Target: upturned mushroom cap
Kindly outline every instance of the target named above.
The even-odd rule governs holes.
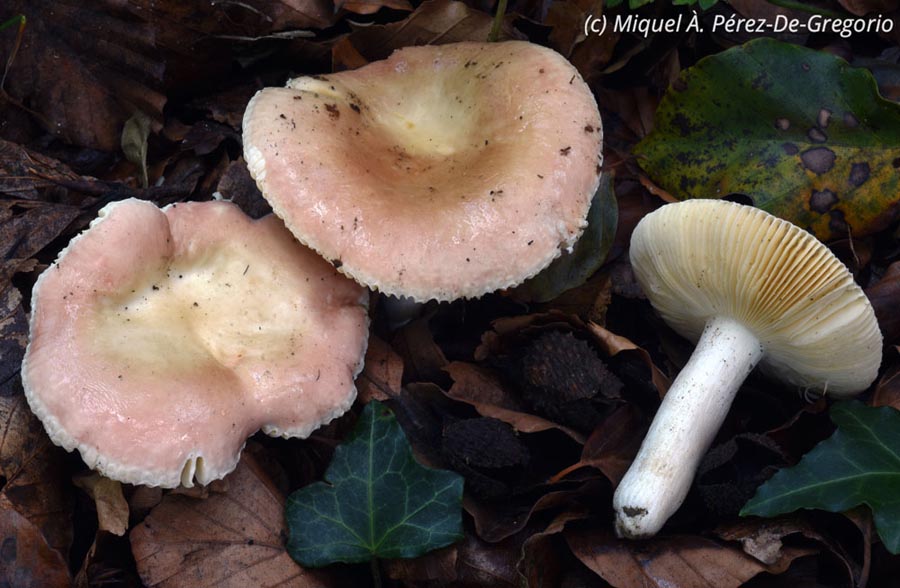
[[[681,335],[696,342],[712,316],[732,317],[759,338],[764,351],[761,368],[786,383],[836,396],[848,396],[867,388],[877,375],[882,355],[882,337],[870,303],[845,266],[820,242],[800,228],[756,208],[718,200],[692,200],[667,205],[643,218],[633,234],[630,253],[635,274],[650,302],[668,324]]]
[[[383,292],[419,300],[473,297],[518,284],[541,270],[579,238],[599,179],[602,135],[597,103],[579,74],[563,57],[549,49],[523,42],[469,43],[405,48],[358,70],[291,80],[286,88],[264,88],[249,103],[243,120],[245,159],[263,194],[294,235],[360,283]]]
[[[86,463],[109,477],[131,483],[170,487],[220,479],[235,467],[246,438],[260,429],[271,435],[302,437],[347,410],[355,398],[354,378],[361,368],[367,340],[367,293],[294,239],[275,215],[254,222],[230,202],[180,203],[161,210],[146,201],[128,200],[108,205],[86,231],[77,236],[41,276],[33,290],[30,340],[21,372],[28,402],[54,442],[69,450],[78,449]]]

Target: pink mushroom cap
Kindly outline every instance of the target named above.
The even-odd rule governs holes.
[[[265,88],[252,99],[244,115],[244,153],[251,173],[274,210],[296,236],[358,282],[383,292],[422,301],[473,297],[518,284],[539,272],[580,237],[600,173],[602,131],[596,100],[574,67],[555,51],[525,42],[469,43],[403,48],[386,59],[353,71],[291,80],[285,88]]]
[[[354,380],[361,368],[368,337],[367,292],[296,241],[275,215],[254,221],[228,202],[182,203],[161,210],[151,203],[132,199],[107,205],[88,229],[76,237],[37,281],[32,295],[31,335],[21,373],[28,402],[54,442],[70,451],[77,448],[87,465],[114,479],[135,484],[170,487],[207,483],[234,470],[247,437],[260,429],[273,436],[302,437],[349,409],[356,395]]]

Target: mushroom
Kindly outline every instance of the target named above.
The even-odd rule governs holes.
[[[403,48],[386,59],[353,71],[293,79],[283,88],[264,88],[248,103],[243,122],[244,157],[265,198],[295,236],[361,284],[391,294],[421,301],[473,297],[518,284],[543,269],[564,250],[570,250],[584,228],[590,203],[599,181],[602,135],[599,113],[593,95],[574,67],[553,50],[524,42],[469,43]]]
[[[248,436],[260,429],[272,436],[303,437],[348,409],[355,398],[354,378],[361,368],[368,335],[367,292],[296,241],[275,215],[254,221],[228,202],[180,203],[161,209],[150,203],[132,199],[107,205],[86,231],[78,235],[39,278],[33,290],[30,339],[21,371],[27,400],[54,442],[70,451],[77,448],[88,466],[122,482],[168,487],[206,483],[230,473]]]
[[[866,389],[876,377],[881,360],[882,338],[871,305],[844,265],[822,244],[802,229],[753,207],[716,200],[692,200],[665,206],[642,219],[633,234],[629,256],[637,279],[654,308],[675,331],[698,345],[666,394],[636,457],[614,494],[617,535],[633,538],[654,535],[685,499],[700,460],[712,442],[740,386],[757,363],[769,375],[801,390],[813,390],[835,397],[846,397]]]

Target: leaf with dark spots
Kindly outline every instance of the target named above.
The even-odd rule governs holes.
[[[883,229],[900,211],[900,177],[891,164],[900,145],[900,105],[880,98],[873,76],[866,70],[853,68],[833,55],[767,39],[759,39],[703,59],[681,74],[681,91],[668,91],[657,112],[655,130],[634,148],[640,164],[659,185],[680,199],[723,197],[736,192],[750,197],[756,206],[807,229],[823,240],[847,235],[862,236]],[[821,195],[831,193],[838,201],[833,204],[824,204]]]
[[[785,548],[779,558],[772,564],[767,565],[745,553],[738,547],[695,536],[672,536],[655,538],[640,542],[617,540],[609,530],[566,530],[565,537],[575,556],[584,564],[616,588],[629,588],[634,586],[661,588],[673,586],[699,588],[738,588],[753,577],[764,572],[777,574],[785,571],[794,559],[810,553],[809,549],[793,547]]]

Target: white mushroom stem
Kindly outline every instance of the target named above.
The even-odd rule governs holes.
[[[693,354],[668,391],[633,463],[616,490],[613,503],[616,514],[616,533],[620,536],[636,538],[654,535],[680,506],[687,494],[700,461],[712,442],[724,419],[741,384],[763,356],[764,351],[758,338],[740,323],[733,319],[719,316],[708,321]]]

